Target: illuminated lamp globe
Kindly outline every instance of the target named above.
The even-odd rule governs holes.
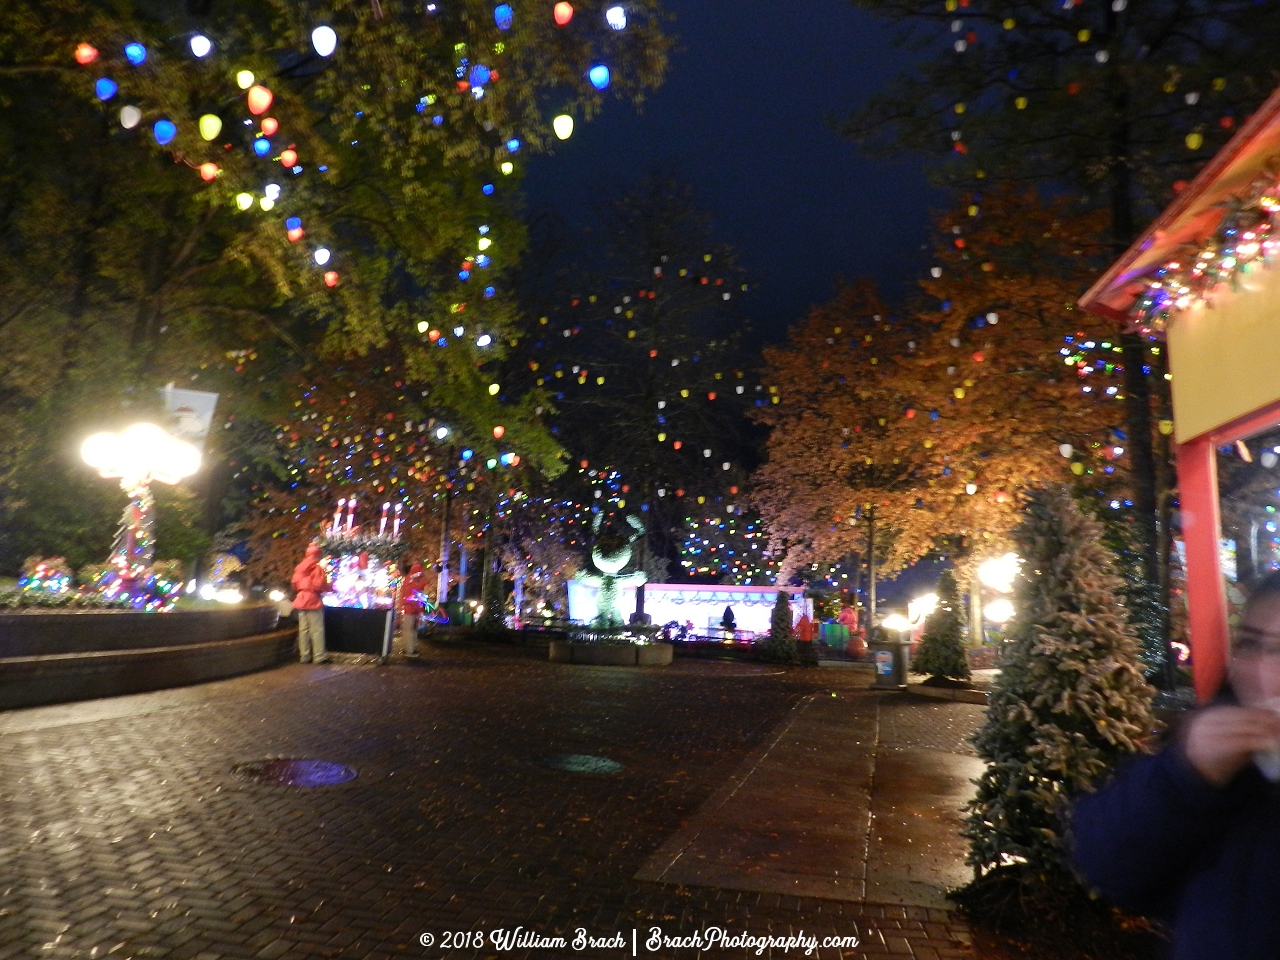
[[[241,70],[236,73],[235,78],[237,85],[240,89],[247,89],[253,85],[255,80],[254,74],[248,70]]]
[[[497,395],[500,391],[500,385],[496,383],[491,383],[488,387],[488,393],[492,396]]]
[[[437,438],[442,440],[446,438],[449,434],[449,430],[446,426],[442,426],[436,429],[435,434]]]
[[[333,28],[327,25],[321,25],[313,30],[311,36],[312,45],[318,55],[326,58],[332,55],[336,49],[338,38]]]
[[[115,95],[118,90],[118,85],[112,79],[104,77],[95,82],[95,94],[99,100],[105,101],[110,99]]]
[[[556,24],[562,27],[566,26],[572,19],[574,15],[574,9],[571,3],[567,2],[557,2],[553,9],[553,16]]]
[[[573,134],[574,122],[572,117],[566,114],[561,114],[554,118],[552,125],[554,132],[558,139],[562,140],[566,140]]]
[[[197,33],[189,40],[189,45],[193,55],[197,58],[204,58],[212,51],[213,45],[211,41],[206,37]]]
[[[145,62],[147,57],[147,49],[142,43],[132,42],[123,47],[126,58],[131,65],[138,66]]]
[[[610,28],[616,31],[621,31],[625,29],[627,25],[627,17],[625,9],[621,6],[614,6],[606,9],[606,20]]]
[[[250,113],[256,116],[263,114],[272,104],[274,97],[273,93],[266,87],[259,85],[254,85],[248,90],[247,103]]]
[[[206,114],[201,116],[198,122],[198,127],[201,137],[207,141],[212,141],[218,137],[222,129],[223,124],[221,118],[213,114]]]
[[[1001,598],[986,604],[983,609],[983,614],[986,619],[994,623],[1001,624],[1005,623],[1012,619],[1015,613],[1013,605],[1009,600]]]
[[[253,206],[253,197],[248,193],[243,192],[236,195],[235,200],[236,206],[242,211],[247,211]]]
[[[591,68],[588,72],[588,78],[592,85],[598,90],[604,90],[610,85],[611,79],[611,72],[609,67],[603,64],[599,64]]]
[[[325,285],[331,288],[336,286],[339,281],[339,274],[335,271],[327,271],[324,275]]]
[[[203,181],[212,181],[218,176],[220,169],[216,163],[211,162],[207,162],[200,165],[199,172]]]
[[[201,456],[197,448],[150,423],[137,423],[118,433],[99,433],[86,438],[81,447],[82,459],[106,478],[119,478],[127,491],[155,480],[172,485],[199,471]]]
[[[320,247],[314,251],[314,260],[316,264],[322,266],[327,264],[331,257],[331,252],[328,248]]]
[[[493,427],[493,436],[497,439],[501,439],[505,434],[505,427],[501,425]]]
[[[1074,449],[1072,445],[1068,443],[1063,443],[1058,448],[1060,455],[1065,458],[1070,459],[1074,453]]]
[[[512,8],[509,4],[503,3],[494,8],[494,16],[495,24],[500,30],[505,31],[511,29],[513,22],[513,12]]]
[[[271,144],[269,140],[264,137],[255,139],[253,147],[255,154],[260,157],[265,156],[271,152]]]
[[[119,117],[121,125],[126,129],[133,129],[139,124],[142,118],[142,112],[138,107],[131,105],[127,105],[121,109]]]
[[[978,569],[978,579],[984,586],[1001,593],[1008,593],[1012,591],[1014,582],[1020,570],[1021,560],[1016,553],[1011,552],[983,562]]]
[[[296,165],[298,157],[297,152],[291,149],[285,149],[280,156],[280,163],[285,167],[290,168]]]
[[[510,175],[514,170],[514,164],[509,161],[501,163],[500,170],[505,175]]]
[[[965,487],[965,491],[967,495],[972,495],[976,494],[978,488],[975,483],[969,482]]]
[[[905,616],[895,613],[887,616],[881,621],[881,625],[886,629],[901,632],[910,631],[912,624]]]
[[[277,131],[279,127],[279,123],[276,119],[267,117],[261,121],[261,132],[267,137],[273,136]]]
[[[76,62],[82,65],[87,65],[95,61],[99,54],[98,49],[87,43],[79,43],[75,49],[74,55]]]

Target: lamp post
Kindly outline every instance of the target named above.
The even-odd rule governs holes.
[[[106,432],[90,435],[81,446],[81,458],[104,478],[118,478],[122,489],[130,498],[117,533],[109,562],[116,567],[121,577],[135,579],[150,566],[154,553],[154,499],[150,491],[152,481],[174,484],[196,472],[201,464],[201,454],[197,448],[150,423],[137,423],[118,433]]]

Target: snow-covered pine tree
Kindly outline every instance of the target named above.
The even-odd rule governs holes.
[[[987,763],[963,831],[970,843],[969,863],[982,873],[1004,864],[1026,862],[1027,874],[1061,876],[1061,815],[1069,797],[1094,786],[1121,758],[1141,750],[1152,727],[1152,689],[1144,679],[1139,643],[1118,599],[1123,585],[1116,575],[1098,523],[1080,512],[1066,488],[1059,485],[1034,492],[1014,539],[1023,562],[1015,593],[1015,613],[999,677],[993,685],[985,723],[973,739],[980,756]]]
[[[932,678],[964,681],[969,679],[970,673],[965,647],[965,630],[962,604],[954,576],[951,571],[945,571],[940,578],[938,586],[939,605],[928,618],[920,645],[911,665],[912,673],[928,674]]]
[[[785,591],[779,591],[771,617],[770,632],[768,640],[761,653],[763,659],[775,662],[794,662],[797,658],[796,644],[791,634],[792,620],[789,594]]]

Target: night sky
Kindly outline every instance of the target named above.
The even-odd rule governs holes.
[[[873,276],[891,298],[910,288],[924,265],[929,211],[945,205],[945,195],[928,187],[920,164],[909,156],[889,162],[865,160],[831,126],[904,67],[903,56],[890,46],[891,30],[844,0],[807,0],[802,4],[780,4],[763,0],[666,0],[678,41],[666,82],[639,112],[616,102],[591,124],[580,124],[570,140],[531,163],[525,183],[531,213],[553,208],[577,232],[591,221],[591,202],[623,190],[654,169],[669,169],[693,186],[699,205],[714,217],[718,238],[734,246],[755,290],[747,306],[759,337],[775,341],[814,304],[830,297],[838,277]]]

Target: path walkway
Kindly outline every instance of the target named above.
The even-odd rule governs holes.
[[[636,879],[853,901],[868,901],[946,909],[945,890],[966,883],[965,846],[959,834],[961,810],[983,765],[966,745],[947,735],[940,750],[936,739],[921,744],[918,715],[931,709],[903,698],[860,692],[808,696],[762,747],[754,752],[686,827],[668,840],[643,866]]]
[[[105,701],[0,714],[0,958],[187,958],[626,957],[635,930],[639,956],[681,958],[699,955],[695,949],[644,949],[650,929],[689,938],[714,925],[752,936],[858,937],[859,947],[821,948],[812,957],[964,957],[965,928],[945,909],[901,904],[929,902],[942,874],[924,858],[903,857],[895,839],[917,811],[916,791],[895,795],[893,769],[916,750],[953,755],[980,707],[869,693],[853,672],[688,662],[645,670],[550,664],[511,649],[431,650],[425,663],[383,667],[290,667],[232,681]],[[772,849],[742,846],[741,873],[766,860],[780,878],[811,877],[822,897],[750,890],[728,878],[718,887],[633,879],[675,834],[709,844],[707,804],[729,811],[754,804],[761,818],[776,817],[778,840],[804,820],[802,809],[767,806],[771,796],[792,796],[811,805],[812,836],[845,835],[840,820],[861,810],[857,737],[878,723],[869,832],[863,811],[865,901],[842,899],[833,869],[798,870],[806,858],[852,871],[856,861],[794,832]],[[318,758],[352,766],[360,776],[339,786],[302,791],[243,782],[231,773],[235,764],[274,756]],[[543,936],[622,933],[622,949],[444,948],[446,933],[518,928]],[[598,755],[622,766],[613,773],[566,772],[556,758]],[[797,957],[801,951],[716,950],[716,957]],[[736,782],[740,801],[721,802]]]

